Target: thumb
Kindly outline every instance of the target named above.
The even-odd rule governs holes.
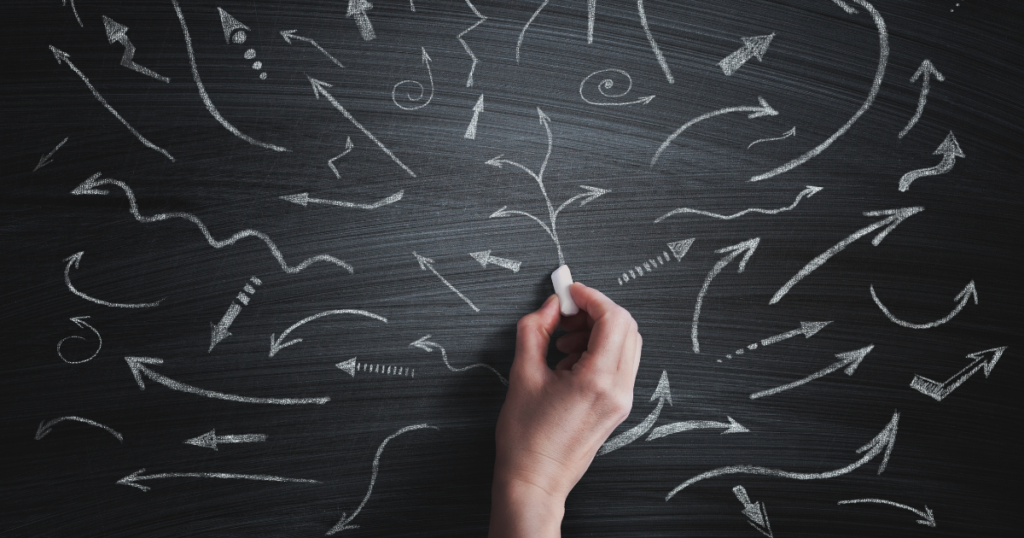
[[[546,358],[547,351],[551,336],[557,327],[560,320],[559,302],[556,295],[551,295],[538,310],[521,318],[517,324],[516,351],[510,374],[515,377],[524,376],[531,377],[539,375],[543,372],[548,370]]]

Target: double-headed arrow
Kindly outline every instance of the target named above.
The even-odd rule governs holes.
[[[914,389],[940,402],[976,373],[982,370],[987,378],[1007,348],[1006,346],[968,354],[967,357],[972,360],[971,364],[955,374],[945,382],[941,383],[916,374],[910,385]]]
[[[652,395],[650,401],[658,400],[658,403],[653,411],[638,425],[606,441],[598,450],[597,456],[604,455],[620,448],[638,439],[650,430],[658,419],[666,401],[672,406],[672,403],[669,382],[667,375],[667,371],[663,371],[655,391]]]
[[[756,399],[776,394],[808,383],[845,367],[844,373],[849,376],[853,375],[859,365],[871,350],[873,349],[874,345],[870,345],[857,350],[841,353],[835,355],[839,360],[827,367],[811,375],[797,381],[781,386],[751,394],[749,399]]]
[[[432,259],[419,255],[414,251],[413,253],[416,258],[421,270],[429,270],[447,286],[450,290],[456,294],[472,308],[475,312],[480,312],[480,309],[474,305],[472,301],[458,290],[453,285],[437,272],[433,265],[436,262]]]
[[[838,501],[837,505],[842,505],[868,503],[883,504],[903,509],[914,513],[923,519],[917,520],[917,523],[931,527],[936,527],[936,523],[932,511],[926,506],[923,512],[906,505],[882,499],[870,498],[856,499]]]
[[[92,355],[85,359],[74,361],[67,360],[63,355],[61,349],[64,342],[70,339],[74,339],[85,340],[80,336],[74,335],[66,337],[59,341],[57,345],[58,354],[63,361],[69,364],[81,364],[89,361],[96,357],[102,348],[103,344],[102,337],[98,330],[93,327],[85,321],[90,316],[80,316],[69,319],[80,328],[88,328],[97,336],[98,342],[97,348]]]
[[[518,273],[521,266],[521,262],[495,256],[491,255],[491,250],[476,252],[469,254],[480,263],[482,267],[486,267],[490,264],[496,265],[510,270],[514,273]]]
[[[661,145],[656,152],[651,161],[651,167],[655,165],[661,155],[675,139],[690,127],[698,123],[713,117],[729,113],[744,112],[749,113],[748,118],[753,119],[768,116],[775,116],[779,113],[771,107],[763,98],[758,96],[759,106],[741,106],[725,108],[702,115],[686,123],[669,136]]]
[[[53,427],[60,422],[71,421],[80,422],[95,427],[103,429],[115,437],[118,441],[123,443],[123,435],[109,427],[92,420],[86,418],[75,416],[64,416],[48,421],[41,422],[35,435],[35,440],[40,440],[51,432]]]
[[[744,506],[742,513],[746,516],[751,526],[769,538],[773,537],[765,507],[762,502],[751,502],[745,489],[742,485],[738,485],[733,488],[734,494],[737,498]]]
[[[940,82],[945,80],[944,76],[940,73],[928,59],[925,59],[910,80],[912,84],[922,77],[922,86],[916,112],[903,130],[899,133],[898,138],[903,138],[916,124],[921,117],[927,102],[927,98],[930,90],[930,80],[933,75]]]
[[[933,153],[935,155],[942,155],[942,160],[937,166],[920,169],[909,172],[902,176],[899,185],[899,192],[906,192],[915,180],[924,177],[941,175],[950,172],[953,168],[957,157],[965,159],[965,155],[961,149],[952,131],[950,131],[944,141]]]
[[[973,280],[953,299],[959,303],[948,315],[938,320],[929,323],[919,324],[908,322],[895,317],[880,301],[872,285],[870,287],[871,296],[879,308],[886,316],[891,321],[903,327],[915,329],[930,329],[945,324],[956,316],[970,301],[973,298],[975,304],[978,304],[978,294]]]
[[[170,82],[169,78],[160,75],[149,69],[134,62],[133,59],[136,49],[127,36],[128,27],[122,25],[103,15],[103,21],[109,45],[119,41],[123,46],[125,50],[121,61],[121,65],[135,71],[166,83]]]
[[[294,34],[298,30],[287,30],[285,31],[280,31],[280,34],[288,44],[292,44],[292,39],[307,42],[309,43],[318,50],[340,68],[344,68],[340,61],[335,58],[312,39]]]
[[[64,260],[67,264],[64,273],[66,285],[71,292],[76,295],[91,302],[109,307],[134,309],[143,308],[149,308],[159,306],[163,299],[150,303],[116,303],[100,300],[87,295],[77,290],[72,284],[70,280],[70,272],[72,265],[77,269],[84,254],[84,250],[72,255]]]
[[[357,209],[372,210],[400,201],[403,197],[404,193],[404,189],[389,196],[371,204],[356,203],[344,201],[313,198],[309,197],[308,193],[303,193],[292,195],[280,196],[279,198],[305,207],[310,204],[330,205],[340,207]]]
[[[801,327],[796,329],[779,334],[748,345],[745,349],[750,351],[756,350],[759,347],[765,347],[802,334],[807,340],[832,322],[827,320],[826,322],[801,322]],[[740,356],[745,353],[744,349],[741,348],[733,353]],[[727,358],[732,358],[732,355],[727,355]]]
[[[743,66],[749,60],[756,57],[759,62],[763,60],[763,56],[767,51],[772,40],[775,34],[740,38],[744,44],[742,48],[734,52],[722,60],[718,64],[726,76],[730,76]]]
[[[708,274],[698,295],[695,307],[691,329],[691,340],[694,353],[700,354],[698,335],[699,321],[703,300],[713,279],[730,263],[738,257],[743,256],[738,266],[738,273],[743,273],[747,264],[758,246],[760,239],[756,238],[731,246],[716,250],[716,254],[728,254],[717,262]]]
[[[302,342],[303,338],[298,338],[285,342],[289,334],[294,330],[309,322],[314,321],[327,316],[338,315],[356,315],[374,319],[387,324],[387,319],[371,312],[363,310],[344,309],[325,311],[308,317],[301,320],[292,325],[282,332],[280,337],[276,339],[276,334],[271,334],[269,356],[273,358],[280,350],[293,345]]]
[[[692,421],[678,422],[654,428],[646,439],[646,441],[650,441],[678,433],[701,429],[724,429],[721,434],[746,433],[751,431],[727,415],[727,423],[712,421]]]
[[[264,434],[254,434],[226,435],[218,436],[214,429],[204,434],[187,440],[183,443],[199,447],[212,449],[218,451],[218,444],[230,444],[264,442],[268,436]]]

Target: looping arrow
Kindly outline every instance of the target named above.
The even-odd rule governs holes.
[[[94,332],[98,339],[98,347],[92,355],[85,359],[77,361],[69,361],[62,353],[61,349],[64,342],[69,339],[77,339],[84,340],[83,337],[75,335],[66,337],[59,341],[57,345],[57,350],[58,354],[63,361],[69,364],[81,364],[89,361],[96,357],[102,348],[103,344],[102,336],[100,335],[99,331],[85,321],[90,316],[78,316],[69,319],[80,328],[88,328]]]
[[[614,99],[623,98],[631,91],[633,83],[631,77],[626,71],[619,69],[604,69],[592,73],[581,81],[579,89],[579,94],[582,100],[589,104],[599,106],[625,106],[637,104],[647,105],[657,96],[651,95],[630,101],[612,102],[593,101],[584,95],[584,88],[590,79],[604,73],[613,74],[618,74],[624,77],[626,81],[625,88],[620,91],[612,91],[615,85],[615,81],[611,77],[602,79],[597,85],[598,92],[605,98]]]
[[[935,155],[942,155],[942,159],[940,163],[933,167],[916,170],[909,172],[902,177],[899,184],[899,188],[900,192],[906,192],[914,181],[920,178],[924,177],[941,175],[950,172],[953,168],[957,157],[965,159],[965,155],[961,149],[952,131],[950,131],[944,141],[933,153]]]
[[[953,299],[959,302],[952,312],[943,318],[929,323],[917,324],[904,321],[895,317],[881,302],[877,296],[872,284],[870,288],[871,295],[876,304],[879,308],[886,316],[891,321],[903,327],[914,329],[930,329],[944,324],[953,319],[970,301],[973,298],[975,304],[978,305],[978,294],[973,280]]]
[[[342,309],[340,310],[332,310],[323,312],[307,317],[292,325],[282,332],[280,337],[275,339],[276,334],[272,334],[270,338],[271,342],[269,356],[273,357],[281,350],[292,345],[300,343],[304,339],[298,338],[285,342],[289,334],[294,330],[309,322],[314,321],[327,316],[338,315],[356,315],[365,317],[385,323],[388,323],[387,319],[371,312],[363,310]]]
[[[48,421],[41,422],[35,435],[35,440],[39,441],[51,432],[53,427],[60,422],[69,421],[74,421],[79,422],[105,430],[117,439],[118,441],[123,443],[123,435],[109,427],[92,420],[86,418],[75,416],[64,416]]]
[[[158,306],[164,299],[151,303],[117,303],[109,302],[94,298],[79,291],[72,285],[70,278],[70,271],[72,266],[79,268],[80,262],[84,255],[84,250],[72,255],[64,260],[67,264],[64,272],[66,285],[72,293],[84,299],[107,307],[136,309],[139,308],[150,308]]]
[[[128,27],[122,25],[103,15],[103,21],[109,45],[119,41],[123,46],[125,50],[121,61],[121,65],[135,71],[166,83],[170,82],[169,78],[160,75],[149,69],[134,62],[133,59],[136,48],[127,36]]]
[[[1007,348],[1006,346],[973,353],[966,356],[973,362],[943,383],[938,382],[916,374],[910,386],[914,389],[940,402],[944,399],[977,372],[983,370],[987,379]]]
[[[672,405],[670,389],[667,371],[663,371],[656,388],[649,401],[659,400],[657,406],[640,424],[606,441],[599,449],[596,455],[601,456],[609,453],[629,444],[638,439],[651,429],[659,417],[665,403]]]
[[[430,341],[431,335],[427,335],[413,342],[409,346],[418,348],[429,353],[434,349],[440,350],[443,361],[448,369],[453,372],[463,372],[475,368],[485,368],[497,375],[502,384],[507,386],[508,382],[506,378],[494,368],[487,364],[483,363],[478,363],[472,364],[462,367],[456,367],[452,366],[448,359],[446,351],[444,347],[434,342]]]
[[[430,66],[431,58],[421,46],[422,56],[422,62],[426,67],[431,88],[429,97],[421,103],[425,94],[425,88],[420,82],[412,80],[405,80],[401,81],[394,86],[392,92],[392,99],[395,105],[401,109],[408,111],[417,110],[425,107],[431,102],[434,95],[434,83]],[[411,106],[406,106],[398,102],[396,94],[401,86],[408,85],[418,87],[419,94],[415,97],[406,90],[406,98],[411,102],[419,104]]]

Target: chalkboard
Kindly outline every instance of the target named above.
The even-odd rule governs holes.
[[[551,294],[550,274],[562,264],[633,313],[645,341],[632,410],[567,501],[564,535],[638,537],[1011,536],[1018,527],[1021,340],[1022,105],[1024,8],[1015,1],[896,0],[370,1],[5,1],[2,176],[3,408],[2,536],[484,536],[489,517],[494,425],[505,394],[518,320]]]

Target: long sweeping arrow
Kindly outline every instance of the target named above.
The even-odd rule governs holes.
[[[797,381],[781,386],[751,394],[749,399],[756,399],[776,394],[805,384],[825,376],[840,369],[845,369],[844,373],[849,376],[853,375],[857,368],[870,351],[873,349],[874,345],[870,345],[857,350],[841,353],[835,355],[839,360],[827,367],[811,375]]]
[[[215,429],[204,434],[187,440],[183,443],[203,448],[208,448],[218,452],[218,444],[233,444],[246,443],[265,442],[268,436],[264,434],[217,435]]]
[[[307,483],[316,484],[321,483],[316,480],[292,478],[269,475],[241,474],[231,473],[164,473],[144,475],[145,467],[119,480],[116,484],[135,487],[145,492],[152,488],[138,483],[139,481],[173,478],[206,478],[263,481],[289,483]]]

